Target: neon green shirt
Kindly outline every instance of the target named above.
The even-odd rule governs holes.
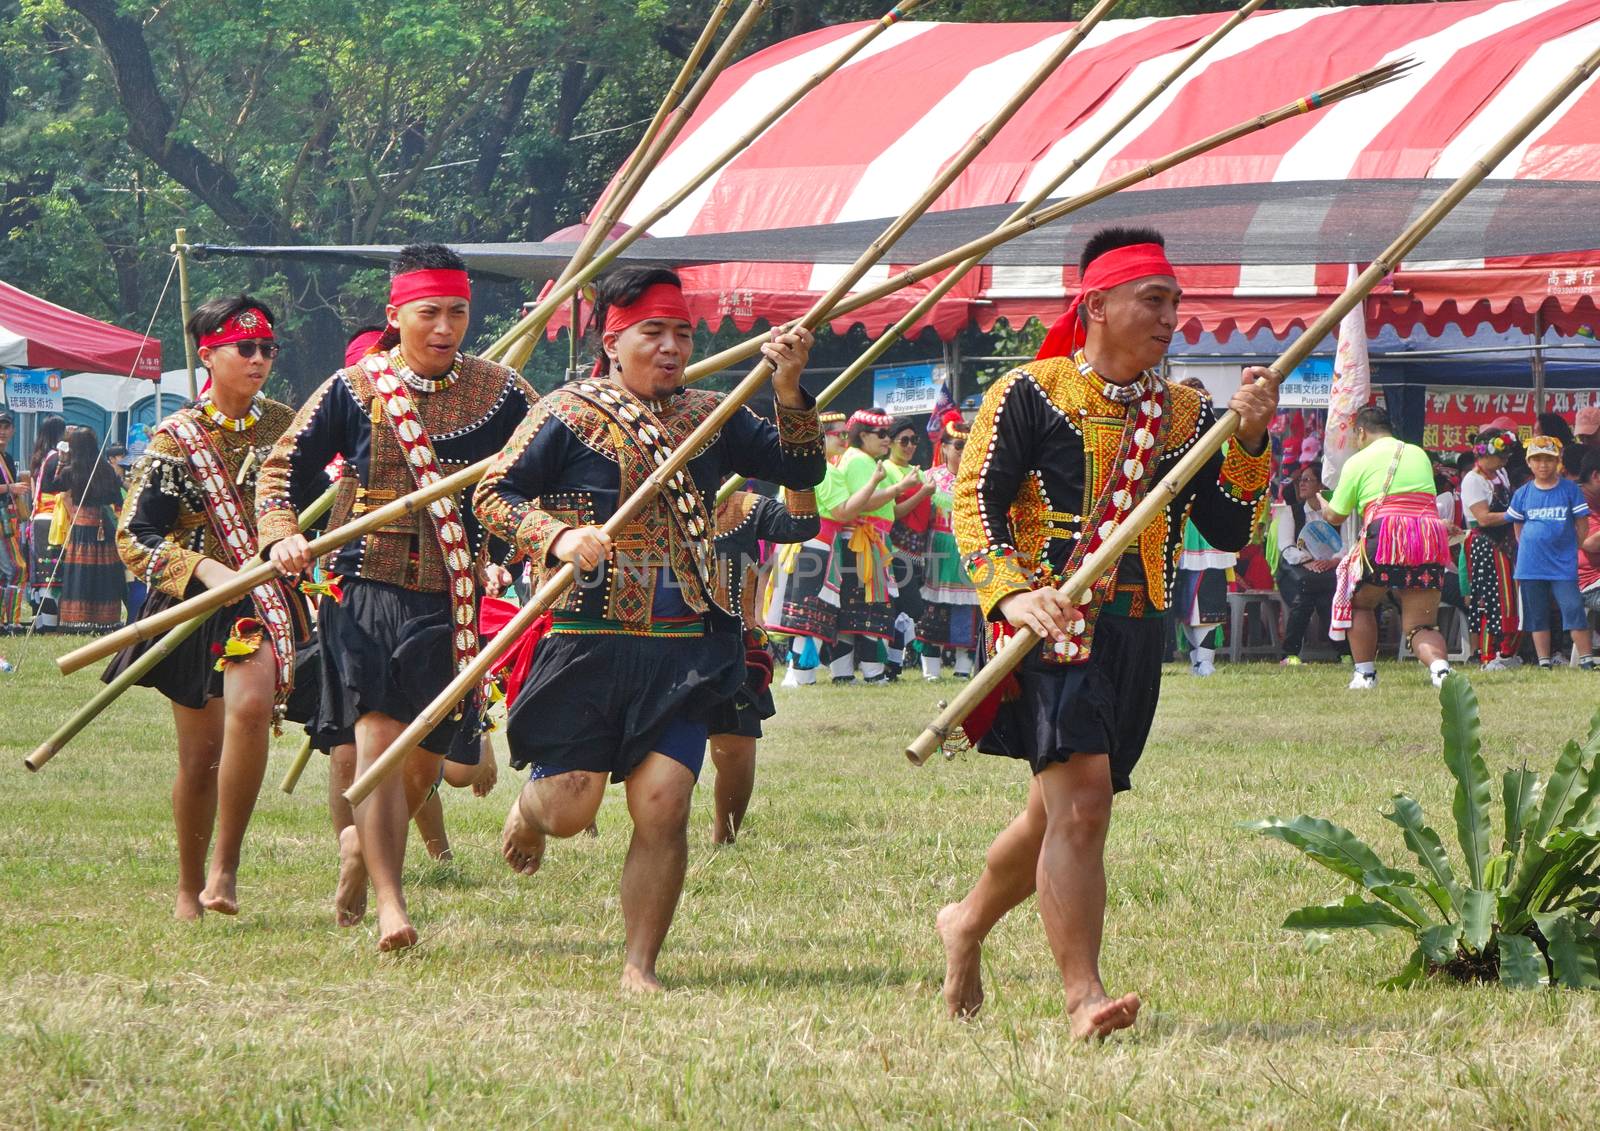
[[[846,498],[853,496],[870,482],[877,462],[859,448],[851,448],[839,461],[837,468],[846,488]],[[894,518],[894,503],[892,499],[877,508],[863,513],[862,517],[876,517],[892,522]],[[892,466],[885,461],[885,483],[898,482]]]
[[[1432,463],[1423,449],[1391,437],[1385,437],[1376,440],[1360,451],[1350,456],[1342,467],[1330,507],[1339,514],[1360,516],[1371,502],[1385,495],[1412,493],[1436,494]],[[1384,486],[1397,444],[1402,445],[1403,450],[1392,481],[1385,492]]]

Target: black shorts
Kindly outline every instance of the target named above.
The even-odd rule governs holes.
[[[698,637],[660,637],[552,632],[540,641],[528,675],[508,713],[507,734],[512,768],[538,767],[540,777],[576,770],[610,773],[612,782],[623,782],[657,745],[664,733],[707,724],[714,709],[738,692],[746,675],[742,634],[737,631],[709,631]]]
[[[238,619],[256,615],[252,599],[246,597],[213,613],[208,620],[137,681],[137,686],[152,687],[178,706],[197,710],[203,709],[209,701],[223,695],[223,673],[216,668],[218,653]],[[126,648],[115,657],[102,676],[102,682],[110,683],[161,640],[162,634]],[[151,590],[139,612],[139,620],[176,605],[176,599],[159,590]]]
[[[343,602],[322,601],[318,617],[321,663],[321,701],[314,719],[313,745],[353,734],[357,718],[376,711],[408,724],[448,685],[454,674],[449,598],[445,594],[417,592],[358,578],[343,581]],[[464,764],[477,764],[479,753],[478,713],[474,695],[468,697],[459,716],[446,718],[422,740],[421,748]]]
[[[1075,754],[1107,754],[1114,791],[1131,789],[1131,774],[1144,750],[1158,702],[1166,618],[1129,618],[1102,613],[1097,620],[1090,659],[1080,664],[1051,665],[1033,655],[1018,668],[1021,696],[1000,705],[992,727],[977,745],[981,752],[1027,760],[1036,775],[1049,765],[1068,761]]]
[[[726,700],[711,710],[707,722],[710,735],[726,734],[759,739],[763,734],[762,722],[777,713],[767,673],[761,673],[747,665],[744,682],[731,699]]]

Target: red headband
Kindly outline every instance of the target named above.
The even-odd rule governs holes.
[[[274,339],[272,325],[263,311],[252,307],[240,311],[229,317],[220,328],[199,338],[198,345],[209,348],[246,340],[270,341]]]
[[[471,294],[469,275],[465,270],[437,269],[425,269],[401,273],[392,278],[389,300],[390,304],[397,307],[426,298],[458,298],[470,300]]]
[[[375,330],[369,330],[356,335],[347,345],[345,353],[345,363],[347,367],[355,365],[363,357],[375,348],[383,335],[383,331]]]
[[[604,333],[618,333],[631,326],[650,319],[682,320],[692,324],[693,320],[681,288],[670,283],[660,282],[648,286],[636,300],[628,305],[612,304],[608,307],[604,327]]]
[[[1085,344],[1086,332],[1079,315],[1083,300],[1090,291],[1103,291],[1138,279],[1155,276],[1175,276],[1176,272],[1159,244],[1145,243],[1116,248],[1101,255],[1090,263],[1081,280],[1079,290],[1062,317],[1053,323],[1035,359],[1070,356]]]

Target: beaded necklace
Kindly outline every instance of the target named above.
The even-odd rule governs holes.
[[[1146,394],[1150,389],[1154,374],[1149,370],[1143,371],[1135,381],[1125,385],[1120,385],[1104,380],[1087,360],[1083,351],[1079,350],[1075,355],[1073,360],[1086,379],[1102,381],[1102,393],[1106,399],[1114,403],[1127,404]]]
[[[254,427],[260,419],[262,398],[258,395],[253,397],[249,409],[243,418],[230,417],[214,405],[209,396],[203,397],[199,400],[199,406],[204,414],[221,429],[232,432],[244,432]]]
[[[433,379],[421,377],[408,366],[399,347],[395,347],[389,354],[390,362],[396,373],[405,384],[415,392],[426,394],[440,392],[450,387],[459,377],[462,355],[458,352],[452,362],[450,370],[440,378]]]

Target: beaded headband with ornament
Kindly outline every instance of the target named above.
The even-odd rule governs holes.
[[[943,429],[943,436],[946,441],[965,441],[970,433],[970,429],[964,425],[952,420],[946,422]]]
[[[209,348],[246,340],[270,341],[274,339],[272,325],[264,311],[250,306],[231,315],[216,331],[199,336],[198,346]]]
[[[844,423],[847,418],[843,412],[833,411],[819,413],[817,417],[819,424],[823,425]]]
[[[893,426],[894,420],[892,416],[864,409],[855,411],[848,420],[851,426],[862,424],[875,428],[888,429]]]

